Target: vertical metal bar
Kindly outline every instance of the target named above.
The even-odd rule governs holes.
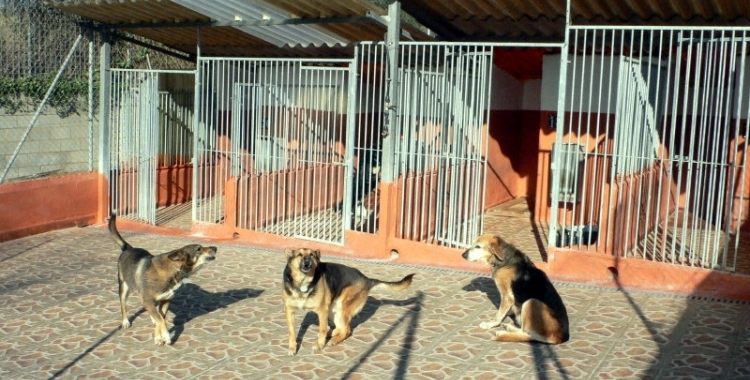
[[[193,136],[193,148],[191,164],[193,169],[192,182],[192,197],[191,218],[193,222],[199,220],[198,215],[198,206],[200,202],[198,190],[198,184],[201,179],[201,170],[200,157],[201,155],[199,139],[202,134],[200,122],[203,110],[203,106],[201,93],[202,87],[201,83],[202,79],[201,71],[204,64],[201,59],[200,28],[196,28],[197,35],[196,52],[196,67],[194,75],[194,102],[193,125],[194,129]]]
[[[355,45],[355,52],[352,60],[349,65],[347,85],[348,85],[347,106],[345,111],[346,119],[346,128],[344,150],[345,148],[345,161],[343,207],[343,219],[341,244],[345,243],[344,236],[346,230],[350,230],[352,226],[351,209],[353,192],[352,185],[354,178],[353,174],[354,162],[354,150],[356,146],[355,125],[355,118],[358,114],[357,105],[358,83],[359,85],[358,75],[360,64],[360,58],[359,45]],[[371,177],[366,177],[369,181]]]
[[[617,99],[619,92],[619,88],[614,85],[615,58],[617,37],[617,31],[612,30],[608,60],[609,64],[608,71],[609,75],[607,85],[607,97],[606,112],[607,116],[604,128],[604,136],[602,140],[603,149],[602,156],[603,164],[609,167],[609,176],[608,180],[609,186],[606,203],[603,196],[601,202],[602,206],[599,215],[599,221],[604,220],[603,212],[607,209],[607,218],[606,228],[600,227],[600,239],[604,237],[604,246],[606,252],[610,250],[616,255],[616,245],[611,244],[610,237],[614,235],[615,227],[613,222],[612,207],[615,172],[614,167],[614,157],[611,147],[611,140],[610,131],[612,128],[612,119],[611,115],[617,107]],[[602,69],[604,71],[606,50],[602,49]],[[604,176],[602,176],[601,186],[604,190]],[[613,244],[617,239],[612,239]]]
[[[99,169],[99,174],[105,177],[108,181],[109,191],[105,194],[99,194],[100,197],[105,197],[109,194],[117,194],[114,180],[110,174],[110,144],[112,140],[110,138],[110,108],[112,105],[111,100],[111,74],[110,70],[111,48],[109,36],[105,34],[101,34],[101,45],[99,51],[100,58],[99,67],[100,77],[99,100],[99,155],[98,159]],[[115,197],[111,197],[107,200],[110,211],[114,208],[112,206],[118,204],[113,201]]]
[[[383,129],[383,152],[382,181],[390,185],[395,179],[393,163],[394,153],[394,146],[398,131],[399,117],[397,108],[399,104],[398,91],[400,87],[398,66],[400,27],[401,22],[400,17],[400,1],[392,1],[388,7],[388,30],[386,36],[386,44],[388,60],[388,67],[389,73],[387,103],[386,105],[387,113],[386,125]]]
[[[734,255],[731,270],[736,270],[740,236],[741,221],[743,216],[745,185],[747,173],[748,147],[748,133],[747,128],[744,129],[742,153],[742,164],[737,164],[738,153],[740,142],[741,121],[743,102],[743,96],[747,95],[744,87],[745,83],[746,61],[748,38],[747,31],[743,29],[742,38],[742,44],[740,70],[738,97],[736,108],[735,132],[734,136],[736,143],[733,155],[734,157],[733,162],[735,167],[732,173],[732,184],[731,189],[737,188],[736,173],[739,172],[739,195],[740,199],[737,212],[737,224],[735,232],[734,251]],[[750,119],[750,97],[748,97],[748,102],[745,106],[746,110],[745,120]],[[730,205],[728,210],[733,210],[732,205],[737,196],[730,196]],[[729,247],[728,238],[723,251],[727,252]],[[723,260],[723,266],[727,269],[726,258],[726,254]],[[728,219],[731,211],[726,214]]]
[[[703,256],[702,260],[704,267],[708,265],[712,268],[718,268],[718,256],[722,254],[717,246],[723,232],[721,215],[722,209],[726,204],[722,188],[723,173],[726,168],[726,152],[729,148],[727,121],[730,116],[726,109],[725,100],[731,98],[731,80],[727,81],[727,71],[732,69],[733,60],[729,62],[727,51],[729,47],[724,33],[720,31],[715,51],[716,66],[719,75],[714,74],[716,92],[715,107],[713,114],[711,133],[709,137],[710,146],[707,152],[710,157],[708,180],[708,196],[715,194],[718,199],[718,203],[712,202],[705,205],[705,213],[707,232],[702,245]]]
[[[669,124],[669,119],[672,119],[668,112],[670,99],[674,102],[670,96],[670,78],[673,78],[672,71],[672,63],[674,35],[674,31],[669,31],[669,42],[667,50],[667,59],[666,74],[664,80],[664,103],[662,120],[657,120],[661,129],[661,137],[659,140],[659,153],[656,158],[658,163],[658,169],[657,174],[659,179],[657,189],[655,218],[654,223],[654,239],[652,249],[650,254],[652,261],[657,261],[657,254],[660,258],[660,262],[666,262],[665,250],[666,234],[666,228],[668,225],[669,203],[668,198],[671,193],[671,189],[667,190],[667,200],[665,200],[665,212],[662,216],[662,202],[665,185],[670,186],[671,182],[666,178],[672,178],[672,167],[670,158],[664,155],[671,153],[662,146],[667,140],[667,132]],[[663,52],[662,47],[665,33],[661,31],[660,35],[659,56],[660,61],[663,61]],[[665,174],[665,165],[670,165],[667,169]],[[643,254],[648,255],[647,249]],[[659,70],[660,76],[663,70]]]
[[[736,138],[731,136],[731,124],[733,101],[736,96],[735,91],[735,85],[742,86],[735,83],[737,77],[736,68],[737,43],[736,38],[736,32],[732,31],[730,40],[722,39],[722,63],[722,69],[723,73],[721,82],[727,90],[721,92],[724,97],[721,119],[718,124],[724,127],[721,142],[717,142],[717,146],[723,147],[720,152],[715,152],[718,161],[717,170],[713,183],[717,184],[716,194],[727,200],[720,205],[716,205],[716,214],[713,218],[716,223],[714,239],[712,246],[712,268],[726,269],[724,263],[729,252],[725,249],[723,241],[729,240],[731,236],[731,219],[725,220],[722,228],[722,219],[726,218],[725,213],[730,216],[732,209],[726,206],[731,204],[735,195],[726,191],[731,189],[726,187],[730,171],[733,171],[730,161],[729,151],[732,145],[736,146],[738,142]],[[722,33],[722,37],[727,34]],[[718,263],[721,259],[722,264]]]
[[[89,39],[88,54],[88,60],[87,64],[88,68],[88,102],[87,106],[88,144],[88,160],[89,158],[88,167],[89,172],[94,170],[94,149],[93,145],[94,139],[94,88],[93,84],[94,80],[94,33],[92,29],[88,29],[87,34]]]
[[[688,164],[688,172],[686,176],[686,183],[688,184],[685,195],[685,208],[683,216],[683,227],[681,239],[681,258],[684,258],[686,248],[691,247],[693,241],[687,242],[688,234],[688,226],[690,210],[689,206],[693,196],[692,192],[693,174],[694,169],[692,160],[695,155],[695,137],[697,126],[697,121],[698,115],[693,111],[689,126],[690,137],[687,156],[690,161]],[[700,88],[700,81],[702,72],[703,42],[699,42],[696,50],[695,75],[693,81],[693,88]],[[688,103],[691,103],[691,110],[696,110],[698,106],[698,96],[693,95],[691,101],[685,103],[685,115],[683,119],[687,123],[688,114],[687,109]],[[695,250],[690,249],[689,253],[689,266],[693,266],[695,262],[694,259]],[[686,94],[688,94],[690,82],[689,77],[686,81]],[[701,30],[699,39],[703,41],[703,33]]]
[[[553,150],[553,156],[551,160],[552,164],[550,169],[552,178],[551,185],[552,194],[550,203],[551,207],[548,227],[549,234],[547,238],[547,244],[551,247],[555,246],[555,242],[558,229],[558,217],[560,204],[559,193],[561,179],[560,162],[560,149]],[[566,0],[564,41],[560,49],[560,78],[558,90],[557,115],[558,120],[564,120],[567,79],[567,68],[569,49],[570,20],[571,0]],[[562,144],[564,125],[557,132],[555,138],[555,145],[559,148]]]

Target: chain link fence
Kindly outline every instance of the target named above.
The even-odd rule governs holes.
[[[39,0],[0,0],[0,184],[55,175],[92,171],[97,165],[98,132],[99,66],[98,56],[99,34],[81,27],[81,19],[45,5]],[[112,66],[119,68],[150,69],[195,69],[193,64],[129,42],[115,42],[112,47]]]
[[[89,74],[90,55],[94,57],[96,44],[92,33],[82,33],[77,19],[58,10],[47,7],[36,0],[0,0],[0,183],[66,173],[90,171],[95,166],[93,146],[96,139],[92,116],[95,96],[89,100],[90,81]],[[50,90],[53,81],[56,85]],[[65,70],[61,72],[64,62]]]

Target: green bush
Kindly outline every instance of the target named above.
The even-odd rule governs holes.
[[[4,109],[6,113],[12,114],[24,109],[36,107],[43,99],[54,79],[54,74],[44,74],[20,78],[0,78],[0,108]],[[80,105],[88,98],[88,79],[69,79],[64,77],[59,80],[48,101],[47,106],[54,108],[60,116],[67,116],[78,112]],[[98,93],[98,75],[95,75],[94,88],[95,94]]]

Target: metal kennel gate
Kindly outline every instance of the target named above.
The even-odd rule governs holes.
[[[566,108],[553,150],[553,164],[561,175],[552,183],[551,200],[560,212],[555,223],[551,223],[552,240],[559,246],[573,246],[607,252],[620,257],[633,257],[682,265],[731,270],[736,269],[742,228],[748,217],[746,166],[750,93],[748,55],[750,51],[750,28],[589,27],[577,26],[570,28],[570,42],[567,54],[567,75],[561,77],[561,87],[565,89]]]
[[[488,45],[466,44],[449,44],[401,43],[400,47],[399,66],[398,138],[395,146],[397,175],[401,192],[399,203],[398,238],[432,242],[451,247],[466,247],[482,232],[486,174],[486,154],[489,117],[492,47]]]
[[[196,137],[198,172],[196,184],[195,220],[223,224],[229,213],[235,227],[343,245],[344,230],[350,226],[351,199],[352,145],[354,118],[351,112],[356,89],[353,60],[256,59],[250,58],[203,58],[199,61],[200,81],[198,120],[200,127]]]
[[[159,201],[159,186],[158,169],[163,166],[188,165],[192,156],[192,100],[184,101],[184,98],[190,98],[192,93],[169,91],[169,88],[160,88],[161,79],[167,75],[185,75],[192,78],[194,71],[168,71],[111,69],[111,78],[109,124],[110,180],[110,208],[116,211],[121,218],[140,220],[150,224],[156,224]],[[190,196],[183,192],[182,197]]]

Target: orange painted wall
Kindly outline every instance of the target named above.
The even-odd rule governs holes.
[[[537,181],[537,166],[541,113],[537,111],[526,111],[516,110],[510,111],[492,110],[490,116],[490,122],[487,158],[487,174],[486,209],[498,205],[518,197],[524,196],[534,203]]]
[[[100,178],[98,174],[92,172],[18,182],[0,185],[0,241],[6,241],[22,237],[58,229],[80,226],[84,226],[97,223]]]
[[[232,203],[236,206],[232,213],[237,213],[237,226],[249,229],[259,228],[269,223],[281,221],[296,215],[329,208],[343,201],[344,191],[344,168],[340,166],[326,165],[318,165],[300,169],[279,171],[251,176],[241,176],[234,185],[234,179],[229,180],[227,186],[235,186],[236,198]]]
[[[183,164],[168,166],[160,165],[157,169],[157,184],[158,188],[157,201],[157,207],[169,206],[184,203],[192,200],[192,183],[193,169],[192,164]]]

